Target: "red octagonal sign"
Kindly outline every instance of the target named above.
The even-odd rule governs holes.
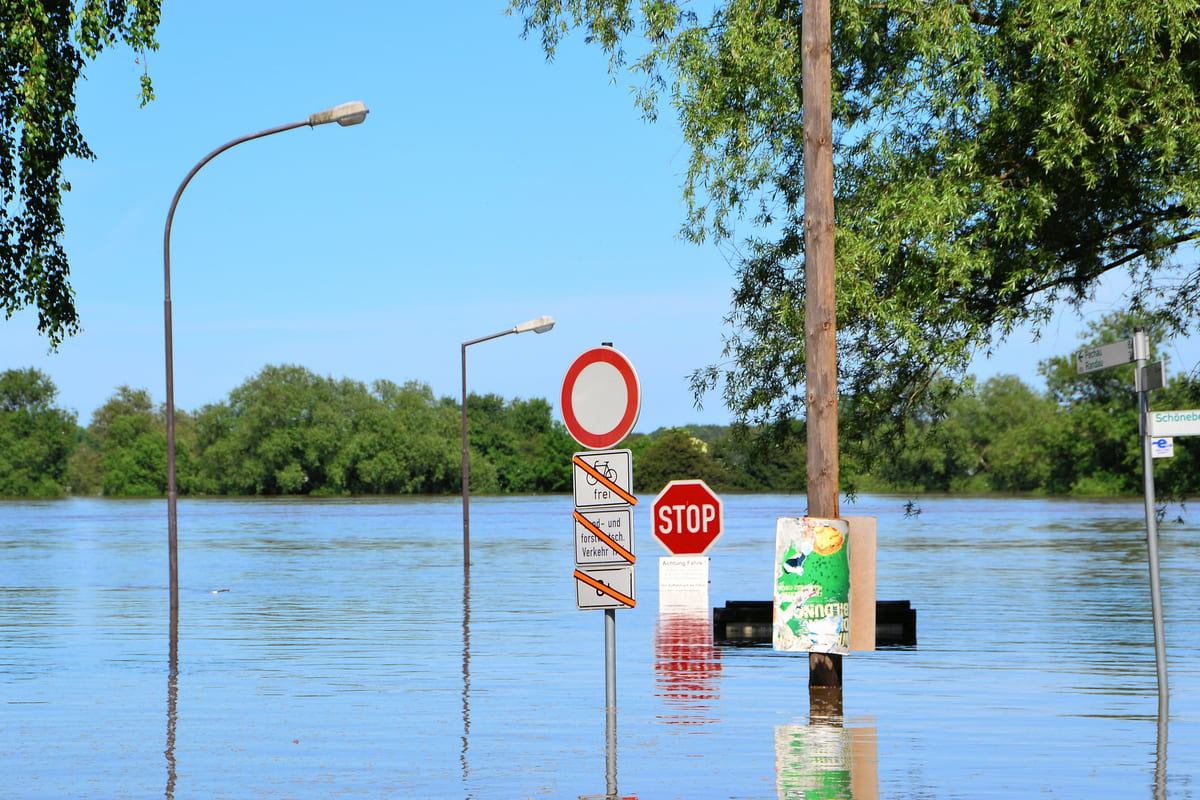
[[[678,480],[668,483],[655,499],[652,506],[652,533],[668,551],[675,555],[703,554],[723,530],[723,513],[722,500],[701,480]]]

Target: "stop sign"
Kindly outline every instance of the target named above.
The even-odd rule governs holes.
[[[652,506],[652,533],[668,551],[675,555],[703,554],[722,531],[723,513],[721,499],[701,480],[679,480],[668,483],[655,499]]]

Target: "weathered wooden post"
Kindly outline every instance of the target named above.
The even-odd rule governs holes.
[[[834,255],[835,234],[833,178],[831,91],[831,17],[829,0],[805,0],[802,10],[802,61],[805,195],[804,199],[806,306],[805,312],[807,455],[807,486],[808,516],[832,519],[839,518],[835,262]],[[810,653],[810,687],[840,687],[842,683],[842,655],[830,653]]]

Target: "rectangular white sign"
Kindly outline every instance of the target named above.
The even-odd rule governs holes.
[[[625,555],[634,556],[633,517],[631,508],[618,509],[577,510],[574,520],[575,542],[575,563],[580,566],[598,564],[623,564],[632,563]],[[606,541],[606,537],[621,549],[616,549]]]
[[[577,607],[581,610],[631,608],[635,606],[634,583],[634,566],[578,567],[575,572],[577,595]]]
[[[702,592],[706,599],[709,583],[709,575],[710,557],[701,555],[659,557],[659,578],[660,608],[664,603],[665,595]]]
[[[1174,456],[1174,451],[1173,438],[1169,437],[1159,437],[1151,440],[1151,452],[1152,458],[1169,458]]]
[[[1088,348],[1080,351],[1076,354],[1077,362],[1077,373],[1082,374],[1130,363],[1134,360],[1134,347],[1132,338],[1107,344],[1097,348]]]
[[[575,453],[573,459],[573,477],[574,503],[577,508],[624,505],[629,504],[632,493],[632,458],[630,449],[605,451],[590,451]]]
[[[1200,435],[1200,408],[1189,410],[1151,411],[1147,413],[1148,433],[1151,437],[1166,437]]]

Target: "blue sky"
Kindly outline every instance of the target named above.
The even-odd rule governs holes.
[[[158,99],[139,109],[137,54],[114,49],[91,66],[77,96],[80,124],[98,160],[67,167],[66,242],[84,331],[50,355],[28,311],[0,325],[0,368],[34,366],[49,374],[84,425],[121,383],[149,390],[157,403],[164,399],[162,237],[168,204],[183,175],[206,153],[234,137],[297,120],[344,101],[363,100],[372,112],[363,126],[303,128],[239,146],[206,165],[185,191],[173,223],[171,247],[176,404],[189,411],[217,401],[267,364],[295,363],[337,378],[426,382],[438,396],[460,394],[460,344],[548,313],[559,323],[550,334],[507,336],[469,348],[469,389],[511,398],[547,397],[556,407],[564,373],[575,355],[610,340],[633,361],[643,386],[640,431],[688,423],[728,423],[730,416],[715,393],[697,410],[686,379],[692,370],[719,360],[734,275],[725,250],[686,243],[675,236],[684,213],[679,190],[688,155],[667,110],[655,125],[640,120],[625,79],[611,80],[603,53],[570,39],[548,64],[535,41],[520,40],[521,20],[505,16],[503,1],[463,3],[449,14],[438,4],[355,0],[340,3],[166,2],[159,33],[161,49],[147,56]],[[982,377],[1013,372],[1038,388],[1037,361],[1074,350],[1081,324],[1065,315],[1036,344],[1020,336],[973,370]],[[1095,317],[1116,302],[1115,292],[1088,310]]]

